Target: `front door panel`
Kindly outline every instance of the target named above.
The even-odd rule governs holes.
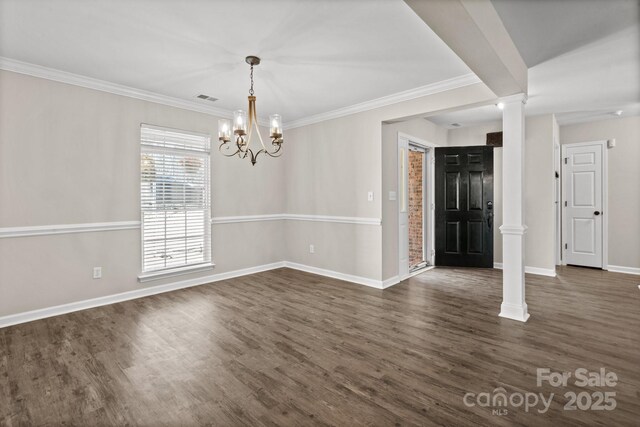
[[[444,147],[435,149],[435,179],[436,191],[435,196],[436,226],[436,265],[445,266],[493,267],[493,147],[474,146],[472,147]]]

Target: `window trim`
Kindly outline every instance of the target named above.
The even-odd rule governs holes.
[[[210,134],[160,126],[146,123],[141,123],[139,137],[139,152],[141,157],[145,146],[142,142],[142,128],[148,128],[157,130],[181,133],[198,137],[208,138],[209,142],[209,147],[208,151],[200,151],[194,150],[194,155],[198,156],[207,157],[209,165],[208,176],[209,187],[208,192],[209,201],[208,208],[205,213],[205,221],[209,226],[208,250],[210,255],[209,260],[202,263],[161,269],[156,270],[144,271],[144,241],[143,241],[144,213],[140,203],[140,261],[139,267],[141,272],[138,276],[138,282],[142,283],[165,278],[189,274],[199,272],[213,270],[216,264],[213,259],[213,240],[211,224],[211,215],[212,210],[211,195],[212,186],[211,179],[212,170],[211,163],[211,156],[212,140]],[[185,153],[180,149],[155,147],[150,145],[145,147],[149,151],[161,151],[179,153]],[[142,179],[141,175],[142,171],[139,169],[138,178]],[[141,204],[141,194],[138,198]],[[140,180],[137,188],[140,189]]]
[[[189,274],[199,272],[213,270],[216,264],[212,262],[203,264],[172,268],[163,270],[159,270],[142,273],[138,276],[138,281],[142,283],[165,278]]]

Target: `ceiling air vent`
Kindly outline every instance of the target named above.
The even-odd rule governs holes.
[[[201,94],[196,97],[203,100],[211,101],[209,102],[214,102],[218,100],[218,98],[216,98],[203,94]]]
[[[453,123],[449,125],[452,127],[457,127],[455,128],[460,127],[462,126],[458,123]]]

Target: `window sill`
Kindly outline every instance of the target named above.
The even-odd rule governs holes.
[[[216,266],[212,263],[210,263],[193,266],[181,267],[172,269],[143,273],[138,276],[138,281],[142,283],[155,280],[158,280],[170,277],[182,275],[211,270]]]

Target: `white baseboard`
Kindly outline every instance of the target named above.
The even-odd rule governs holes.
[[[382,288],[385,289],[392,286],[397,284],[400,283],[401,280],[400,280],[399,276],[394,276],[392,277],[387,279],[382,282]]]
[[[384,289],[384,284],[382,281],[359,276],[352,275],[315,267],[287,261],[283,262],[285,267],[315,274],[328,277],[351,282],[379,289]],[[393,285],[387,283],[387,287]]]
[[[623,273],[635,275],[640,275],[640,268],[622,266],[608,265],[607,268],[608,271],[611,272]]]
[[[500,317],[506,318],[522,322],[526,322],[530,316],[528,312],[527,303],[519,304],[511,304],[503,302],[501,305],[501,310],[499,314]]]
[[[525,266],[525,273],[528,273],[537,275],[541,275],[551,277],[556,277],[557,275],[555,269],[547,269],[535,267],[527,266]],[[494,263],[494,268],[499,269],[503,269],[503,263]]]
[[[382,281],[338,272],[286,261],[274,263],[194,278],[162,285],[154,286],[96,298],[25,312],[0,317],[0,328],[83,310],[144,297],[219,281],[285,267],[298,270],[381,289],[389,287],[399,282],[397,277]]]
[[[50,317],[130,300],[172,291],[219,281],[284,267],[285,262],[274,263],[216,274],[150,287],[135,290],[56,306],[0,317],[0,328]]]

